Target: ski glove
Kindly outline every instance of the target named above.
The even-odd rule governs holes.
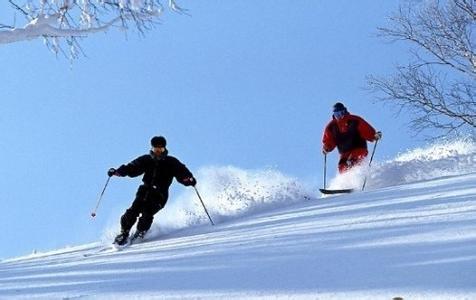
[[[381,139],[382,137],[382,132],[378,131],[377,131],[374,137],[375,139],[375,141],[377,141]]]
[[[195,186],[197,182],[195,178],[193,177],[188,177],[183,179],[183,184],[186,186]]]
[[[323,146],[322,151],[323,155],[326,155],[330,152],[328,151],[327,151]]]
[[[115,175],[118,176],[120,175],[118,174],[116,169],[114,168],[110,168],[107,173],[108,176],[111,177]]]

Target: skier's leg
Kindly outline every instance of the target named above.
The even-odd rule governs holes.
[[[162,208],[162,205],[157,201],[155,201],[151,199],[151,200],[145,202],[144,204],[144,208],[139,219],[137,226],[137,231],[140,232],[145,232],[149,230],[152,224],[154,219],[154,215]]]
[[[155,190],[151,190],[151,191],[147,198],[144,202],[143,208],[141,212],[141,216],[139,219],[137,226],[137,232],[145,232],[149,230],[153,222],[154,216],[159,210],[163,208],[166,202],[165,198],[159,191]]]
[[[129,232],[130,230],[136,222],[139,215],[143,209],[144,203],[144,197],[146,196],[146,192],[147,192],[145,187],[141,185],[138,189],[135,199],[132,204],[121,217],[121,230]]]
[[[357,165],[360,165],[367,156],[368,154],[368,150],[364,148],[359,148],[351,151],[348,157],[348,164],[349,168],[351,168]]]
[[[344,173],[345,172],[349,169],[348,163],[348,159],[347,155],[343,154],[342,154],[339,160],[338,165],[338,169],[340,174]]]

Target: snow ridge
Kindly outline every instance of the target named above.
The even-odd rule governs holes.
[[[345,174],[337,176],[331,180],[329,187],[337,189],[344,188],[353,188],[360,189],[363,183],[363,179],[367,176],[366,190],[370,190],[405,184],[445,177],[472,173],[476,171],[476,141],[470,137],[453,140],[446,140],[434,143],[398,154],[395,158],[384,161],[373,160],[370,170],[368,158],[360,167],[355,168]],[[385,145],[378,145],[381,147]]]
[[[374,188],[378,188],[428,180],[438,178],[472,173],[476,171],[476,143],[474,139],[470,138],[464,138],[455,140],[448,140],[428,145],[429,146],[413,149],[401,154],[392,160],[376,163],[375,168],[371,173],[370,187]]]

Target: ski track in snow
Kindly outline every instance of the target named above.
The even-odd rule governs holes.
[[[133,245],[121,251],[96,252],[106,245],[101,242],[4,260],[0,264],[0,299],[239,299],[243,298],[302,299],[391,299],[398,296],[407,299],[476,299],[476,171],[472,158],[476,148],[471,142],[463,141],[459,144],[432,146],[421,151],[413,150],[392,161],[377,163],[369,176],[369,191],[352,194],[321,198],[303,198],[310,191],[275,171],[246,172],[232,167],[206,169],[202,171],[210,180],[203,185],[204,194],[213,195],[216,201],[210,204],[210,212],[218,221],[216,226],[209,226],[197,206],[190,201],[191,197],[185,193],[177,203],[185,203],[185,208],[175,203],[168,213],[177,219],[179,226],[166,218],[144,243]],[[407,173],[413,166],[434,171],[418,177],[402,176],[402,164]],[[374,175],[391,176],[396,173],[395,179],[375,180]],[[339,186],[341,178],[330,183]],[[357,177],[344,182],[358,182]]]

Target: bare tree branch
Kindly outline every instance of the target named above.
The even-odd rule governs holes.
[[[474,30],[476,23],[476,5],[475,0],[455,0],[444,1],[432,0],[418,6],[400,7],[399,11],[389,19],[391,26],[378,28],[381,37],[394,41],[405,41],[414,46],[411,50],[413,59],[406,67],[398,66],[396,73],[388,77],[368,76],[368,83],[371,89],[377,94],[379,100],[391,103],[398,107],[400,111],[408,113],[411,117],[411,124],[417,134],[430,130],[436,129],[444,134],[450,134],[459,133],[468,128],[472,129],[476,128],[476,59]]]

